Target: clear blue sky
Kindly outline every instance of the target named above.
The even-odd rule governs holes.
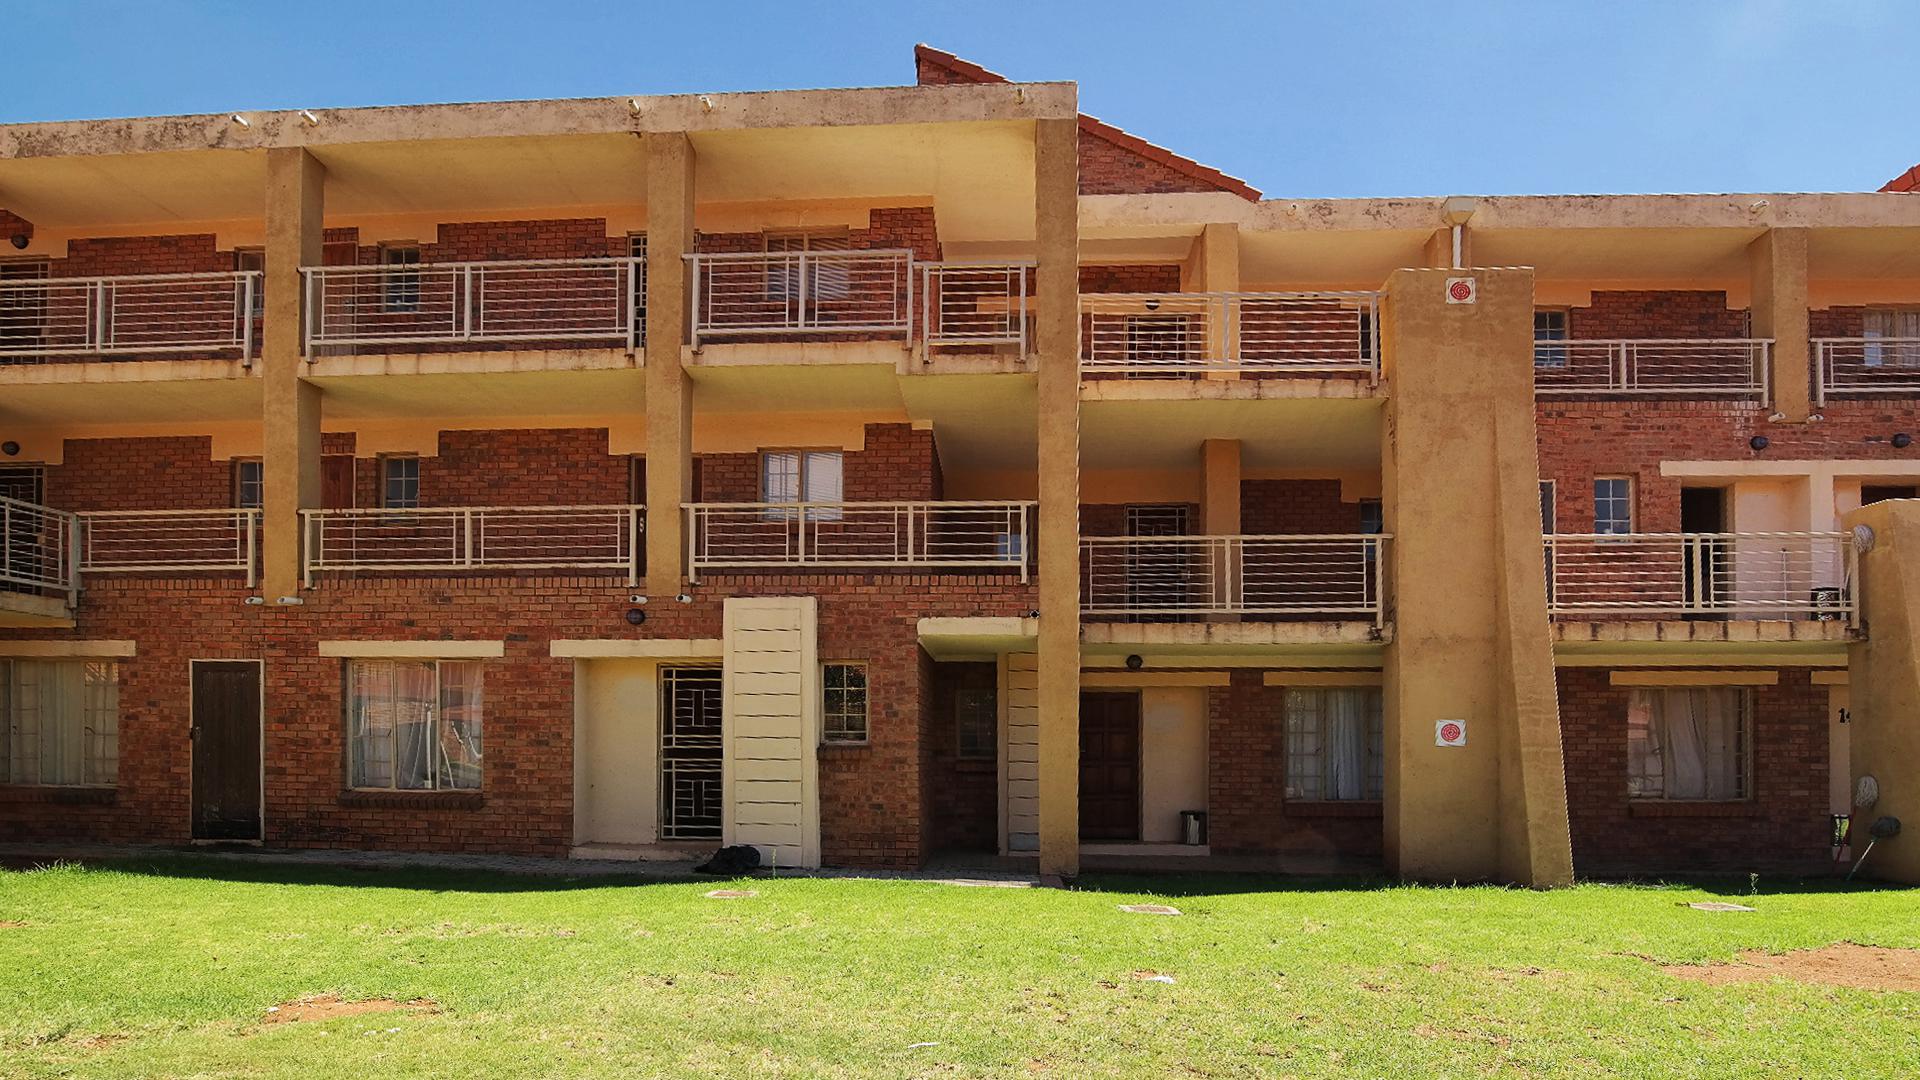
[[[406,0],[218,3],[0,0],[0,23],[9,46],[0,122],[265,109],[627,94],[908,84],[913,78],[911,45],[924,40],[1020,80],[1077,79],[1084,111],[1248,180],[1270,197],[1572,192],[1872,190],[1919,160],[1920,3],[1913,0],[1597,0],[1593,4],[1500,2],[1104,2],[1081,5],[1050,0],[860,3],[687,0],[674,4]]]

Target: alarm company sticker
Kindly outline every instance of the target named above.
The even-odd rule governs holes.
[[[1438,720],[1436,724],[1436,745],[1443,747],[1457,747],[1466,745],[1466,722],[1462,720]]]
[[[1452,277],[1445,280],[1446,303],[1451,304],[1474,304],[1477,299],[1477,280],[1473,277]]]

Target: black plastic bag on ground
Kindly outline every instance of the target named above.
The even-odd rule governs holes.
[[[761,861],[758,849],[750,845],[733,845],[720,848],[707,862],[693,868],[696,873],[725,876],[738,876],[758,869]]]

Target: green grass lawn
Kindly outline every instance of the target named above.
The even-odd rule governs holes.
[[[662,884],[156,860],[152,863],[0,873],[0,1075],[372,1077],[389,1075],[938,1076],[1920,1076],[1920,993],[1866,991],[1780,980],[1718,987],[1673,977],[1651,963],[1729,960],[1741,949],[1788,950],[1841,942],[1920,948],[1920,891],[1808,888],[1586,886],[1553,893],[1226,878],[1084,879],[1077,891],[968,888],[924,882],[807,879]],[[270,1005],[330,991],[346,998],[430,999],[440,1008],[265,1025]],[[1756,913],[1702,913],[1683,905],[1708,898],[1749,902]],[[1181,918],[1120,913],[1119,903],[1175,903]],[[716,884],[758,890],[752,899],[704,899]]]

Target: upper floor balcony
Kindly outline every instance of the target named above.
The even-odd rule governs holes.
[[[1087,293],[1080,297],[1082,370],[1090,375],[1138,378],[1177,377],[1229,371],[1259,377],[1309,376],[1378,379],[1380,367],[1379,318],[1381,294],[1374,292]]]
[[[249,365],[258,352],[262,274],[258,271],[70,277],[0,277],[0,364],[54,363],[101,360],[120,361],[189,358],[238,360]]]
[[[1815,338],[1814,401],[1817,405],[1836,399],[1900,396],[1920,396],[1920,337],[1888,337],[1863,336],[1847,338]]]
[[[1537,340],[1534,349],[1535,390],[1540,397],[1605,398],[1722,398],[1766,403],[1770,397],[1770,339],[1571,339]]]
[[[1816,532],[1559,534],[1545,536],[1549,612],[1556,620],[1808,620],[1852,623],[1857,608],[1853,589],[1858,559],[1849,534]]]
[[[636,257],[526,260],[309,267],[302,269],[306,317],[303,336],[307,358],[370,352],[459,351],[490,348],[601,347],[636,352],[645,340],[645,259]]]
[[[1365,621],[1377,628],[1384,624],[1385,605],[1381,577],[1389,534],[1374,533],[1345,535],[1203,535],[1086,537],[1081,540],[1081,613],[1089,621],[1174,621],[1228,619],[1256,621]]]
[[[704,503],[687,505],[687,572],[693,582],[711,573],[851,570],[921,572],[1015,573],[1024,582],[1030,577],[1034,502],[1028,501],[941,501],[899,502]]]
[[[321,575],[340,573],[439,573],[477,571],[561,570],[622,575],[628,587],[636,585],[644,568],[645,507],[637,504],[611,505],[485,506],[302,510],[304,583],[311,588]]]
[[[249,588],[257,581],[260,554],[261,512],[257,509],[120,510],[69,512],[35,503],[0,497],[0,592],[62,599],[69,608],[77,601],[87,576],[106,574],[207,574],[239,576]]]

